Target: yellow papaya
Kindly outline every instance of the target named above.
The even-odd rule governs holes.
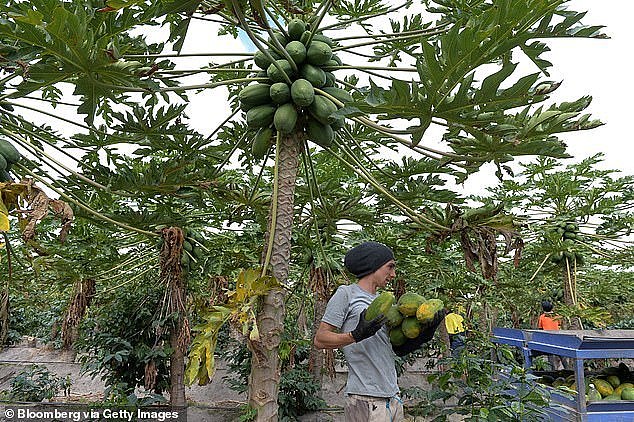
[[[424,302],[417,308],[416,315],[417,319],[423,324],[428,323],[432,321],[436,312],[440,311],[444,306],[443,302],[438,299],[429,299]]]
[[[422,296],[416,293],[411,292],[407,292],[402,295],[399,299],[397,303],[398,309],[403,315],[408,316],[415,316],[418,308],[425,300]]]
[[[611,384],[605,380],[597,378],[592,380],[597,390],[601,395],[604,398],[614,393],[614,390]]]
[[[614,394],[617,394],[621,396],[624,389],[629,388],[634,389],[634,384],[627,382],[626,382],[618,385],[614,390]]]

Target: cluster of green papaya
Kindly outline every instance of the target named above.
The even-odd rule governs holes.
[[[305,131],[309,140],[324,147],[330,146],[334,138],[334,131],[341,129],[344,124],[344,118],[334,119],[330,117],[338,108],[328,95],[344,103],[352,101],[351,95],[345,90],[335,86],[335,76],[327,69],[342,65],[341,60],[331,51],[334,43],[330,38],[320,33],[311,34],[310,24],[296,18],[289,21],[286,32],[274,32],[268,43],[270,48],[265,51],[257,51],[254,55],[254,63],[263,71],[257,74],[256,78],[266,78],[243,88],[238,95],[240,107],[246,114],[247,127],[257,131],[252,143],[252,155],[256,158],[263,158],[273,142],[275,132],[286,134],[299,130]],[[322,96],[316,89],[327,94]]]
[[[204,238],[200,233],[195,230],[187,227],[184,231],[185,237],[183,243],[183,248],[181,258],[181,266],[184,271],[187,272],[194,268],[204,257],[204,253],[202,247],[204,243]]]
[[[376,298],[371,305],[378,301],[381,309],[386,318],[386,324],[390,328],[389,335],[390,340],[393,345],[399,346],[405,343],[409,339],[416,338],[420,333],[433,319],[436,312],[440,311],[444,306],[443,302],[438,299],[431,299],[427,300],[422,296],[416,293],[410,292],[402,294],[396,303],[393,294],[390,301],[390,296],[381,297],[383,294]]]
[[[618,366],[610,367],[603,369],[599,375],[584,374],[585,384],[585,392],[587,401],[593,401],[634,400],[634,373],[630,371],[628,367],[625,363],[621,362]],[[572,390],[577,391],[577,387],[574,373],[564,377],[562,373],[556,377],[545,375],[538,379],[540,383],[554,387],[565,387]]]
[[[551,259],[553,263],[566,265],[566,259],[571,267],[574,263],[577,266],[584,265],[584,256],[576,249],[575,241],[581,239],[581,234],[577,224],[573,221],[562,221],[553,229],[559,237],[561,241],[561,249],[551,255]]]
[[[9,173],[11,166],[19,161],[21,156],[17,149],[8,141],[0,138],[0,182],[6,182],[11,180]]]

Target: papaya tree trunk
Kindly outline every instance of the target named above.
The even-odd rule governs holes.
[[[65,315],[62,325],[62,339],[63,349],[70,350],[78,337],[78,326],[86,312],[92,301],[96,292],[96,281],[93,279],[84,279],[77,282],[73,294],[73,298]]]
[[[270,291],[263,299],[256,320],[260,336],[258,340],[249,340],[249,348],[252,353],[248,392],[249,405],[258,411],[257,421],[276,422],[278,418],[278,393],[281,370],[278,350],[283,329],[285,311],[284,307],[285,289],[279,288]],[[269,224],[264,240],[263,263],[265,257],[270,254],[270,266],[271,272],[281,285],[285,285],[288,277],[293,219],[294,193],[299,161],[301,133],[281,137],[279,144],[277,169],[278,179],[277,186],[278,190],[277,198],[273,198],[269,215]]]
[[[563,262],[563,278],[564,282],[563,291],[563,295],[564,303],[568,306],[573,307],[577,305],[576,294],[576,272],[571,261],[566,257]],[[564,327],[573,330],[578,330],[582,329],[581,319],[577,317],[571,317],[569,323],[569,327]]]
[[[186,308],[185,304],[186,298],[185,276],[181,264],[181,257],[183,249],[184,235],[182,230],[176,227],[162,229],[163,245],[160,252],[160,278],[167,290],[167,303],[163,304],[166,315],[174,316],[170,329],[170,345],[173,351],[170,357],[170,406],[175,407],[182,407],[186,406],[184,379],[185,361],[184,357],[189,343],[190,337],[189,323],[186,317]]]
[[[330,296],[329,291],[329,284],[328,272],[323,268],[317,268],[311,265],[309,279],[309,285],[314,297],[314,313],[313,324],[310,339],[314,338],[324,313]],[[309,358],[309,369],[313,377],[318,384],[321,390],[326,359],[325,358],[326,350],[321,350],[317,348],[312,343]]]

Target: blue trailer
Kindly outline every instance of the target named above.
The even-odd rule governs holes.
[[[561,330],[555,331],[510,329],[506,328],[494,328],[492,340],[497,343],[511,345],[519,348],[524,358],[524,365],[527,369],[532,367],[532,357],[544,353],[557,355],[568,358],[573,362],[573,368],[577,387],[585,385],[585,361],[592,359],[634,359],[634,330]],[[573,399],[566,395],[553,390],[551,397],[553,404],[547,411],[553,421],[614,422],[634,422],[634,401],[595,401],[586,403],[585,394],[579,394]]]

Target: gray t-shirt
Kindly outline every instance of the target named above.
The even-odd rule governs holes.
[[[394,397],[399,391],[393,351],[389,340],[387,327],[383,326],[375,335],[360,342],[342,347],[348,364],[348,378],[345,393],[350,394],[356,394],[377,397]],[[322,321],[336,327],[342,332],[350,332],[356,328],[360,313],[379,295],[369,293],[355,284],[339,287],[328,303]]]

